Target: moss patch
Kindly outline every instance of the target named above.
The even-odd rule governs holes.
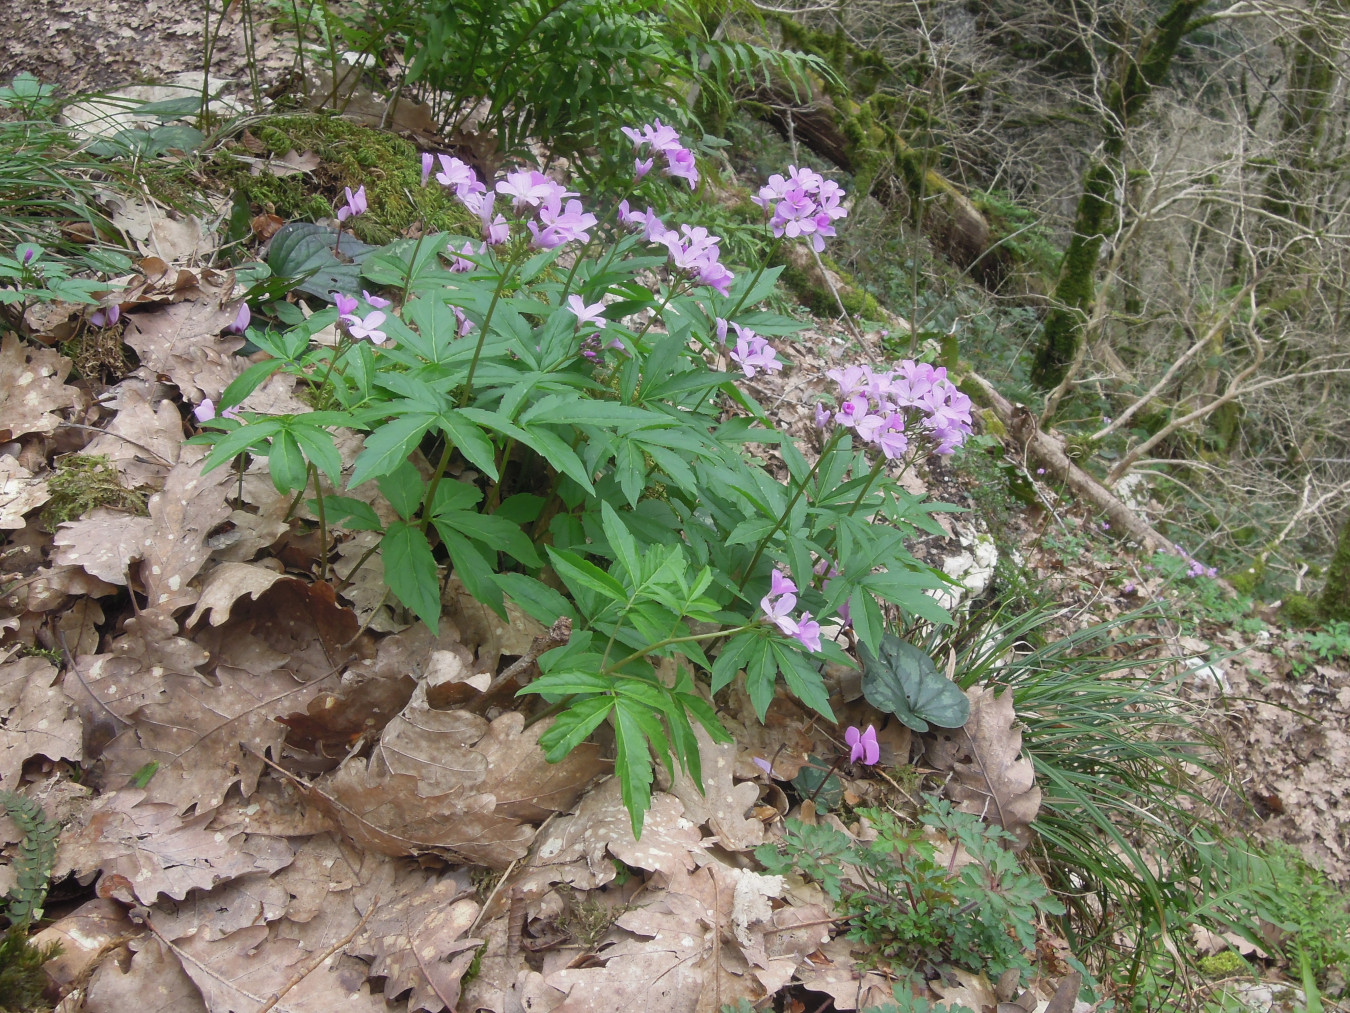
[[[48,487],[51,497],[41,515],[42,525],[51,532],[60,524],[77,519],[96,507],[105,506],[133,514],[146,515],[146,496],[136,491],[125,488],[116,469],[104,455],[72,455],[63,459],[48,480]]]
[[[211,168],[250,205],[251,213],[274,213],[285,219],[315,220],[333,217],[334,207],[342,202],[343,188],[365,186],[370,210],[346,223],[362,241],[380,246],[404,235],[416,222],[423,222],[427,230],[478,234],[479,222],[445,188],[433,183],[424,188],[421,184],[420,154],[413,144],[397,136],[336,118],[313,115],[291,115],[266,118],[251,129],[253,134],[271,157],[312,150],[321,160],[314,172],[278,177],[267,171],[251,176],[248,164],[227,154],[219,155]],[[246,153],[241,141],[234,149],[239,154]]]

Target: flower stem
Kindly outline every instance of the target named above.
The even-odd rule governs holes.
[[[778,237],[775,241],[748,285],[735,305],[725,313],[724,319],[731,320],[742,307],[747,297],[754,287],[783,242],[782,237]]]
[[[472,391],[473,379],[480,356],[488,335],[491,320],[504,288],[512,273],[512,269],[508,267],[503,273],[495,290],[486,315],[480,327],[480,334],[464,384],[457,399],[458,406],[462,407],[467,403]]]
[[[758,624],[753,622],[731,629],[706,633],[664,638],[636,651],[617,662],[602,669],[599,674],[603,676],[612,674],[634,661],[665,647],[681,643],[697,642],[732,636],[749,629]]]

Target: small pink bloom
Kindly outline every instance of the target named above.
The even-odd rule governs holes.
[[[601,328],[605,327],[607,322],[603,315],[604,306],[603,302],[586,305],[581,295],[573,294],[567,298],[568,309],[577,317],[578,325],[583,326],[589,323]]]
[[[388,339],[386,333],[378,328],[386,320],[386,314],[378,310],[373,310],[363,319],[352,315],[346,319],[349,332],[355,340],[368,339],[374,344],[381,345]]]
[[[331,294],[338,311],[340,320],[345,320],[349,317],[354,314],[358,307],[358,300],[354,297],[348,296],[342,293],[335,292]]]
[[[382,310],[387,309],[392,305],[391,301],[382,297],[373,295],[363,289],[362,296],[371,307]]]
[[[861,731],[855,726],[850,726],[846,729],[845,736],[846,743],[851,747],[850,762],[855,763],[861,762],[866,765],[875,765],[880,757],[880,750],[874,726],[870,724],[865,731]]]
[[[434,156],[428,152],[421,153],[421,186],[426,186],[434,164]]]
[[[654,158],[649,157],[645,160],[639,159],[635,159],[635,179],[640,180],[648,174],[654,165]]]
[[[791,635],[805,646],[809,651],[816,652],[821,651],[820,625],[813,620],[811,612],[803,612],[797,623],[796,631]]]
[[[249,325],[251,318],[251,312],[247,302],[242,302],[236,317],[233,323],[226,327],[226,331],[237,333],[244,333]]]

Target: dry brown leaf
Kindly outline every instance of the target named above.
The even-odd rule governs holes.
[[[149,485],[161,486],[170,468],[178,462],[183,442],[183,424],[177,408],[167,399],[160,400],[157,407],[152,406],[139,382],[122,381],[117,402],[117,412],[101,434],[95,437],[84,450],[84,454],[106,456],[127,485],[132,488]]]
[[[21,342],[15,334],[9,334],[0,344],[0,442],[8,442],[28,433],[51,434],[62,421],[56,413],[80,404],[80,393],[76,388],[63,383],[71,368],[71,360],[50,349],[33,347]]]
[[[390,855],[426,853],[452,854],[499,869],[524,856],[535,831],[525,820],[539,819],[571,806],[585,786],[606,766],[594,747],[580,747],[558,764],[547,764],[537,741],[545,725],[523,729],[523,717],[510,711],[491,722],[467,711],[441,711],[427,707],[425,684],[420,685],[403,711],[386,725],[368,762],[355,756],[315,786],[351,839]]]
[[[224,500],[231,476],[223,468],[203,477],[198,459],[183,460],[170,471],[163,491],[149,499],[149,517],[134,517],[101,508],[81,520],[62,525],[53,539],[56,563],[82,566],[91,574],[110,583],[126,584],[133,559],[142,561],[137,571],[151,610],[169,613],[196,600],[198,593],[190,584],[210,553],[206,543],[208,532],[230,514]]]
[[[483,939],[464,936],[480,910],[467,883],[454,877],[423,884],[415,893],[405,893],[391,903],[381,902],[361,933],[353,941],[348,952],[371,962],[370,976],[385,979],[385,997],[393,999],[411,991],[407,1001],[411,1013],[439,1013],[444,1009],[456,1010],[460,992],[460,979],[474,959]]]
[[[255,600],[285,575],[279,571],[247,563],[225,562],[212,568],[204,579],[196,607],[185,623],[186,628],[192,628],[204,614],[211,626],[219,626],[227,621],[236,602],[245,597]]]
[[[42,658],[31,657],[12,660],[0,666],[0,714],[3,718],[3,727],[0,731],[0,786],[12,790],[16,787],[25,761],[39,754],[53,760],[65,759],[77,763],[82,762],[81,725],[74,701],[61,689],[58,669]]]
[[[735,782],[733,776],[738,747],[734,742],[714,743],[702,726],[694,722],[694,733],[699,745],[703,792],[694,784],[690,776],[677,768],[677,775],[671,790],[684,804],[686,818],[700,826],[706,825],[722,847],[732,851],[746,851],[764,842],[764,825],[757,819],[745,815],[759,801],[760,787],[756,782],[747,780]]]
[[[91,806],[82,825],[61,834],[53,877],[58,879],[72,871],[82,877],[98,874],[124,877],[135,897],[145,904],[153,904],[160,894],[182,901],[192,889],[210,890],[217,884],[256,872],[270,873],[287,866],[292,861],[292,850],[284,840],[240,834],[229,835],[208,831],[209,813],[183,820],[170,805],[147,801],[143,789],[125,789],[100,796]]]
[[[1017,838],[1019,851],[1031,844],[1033,833],[1030,826],[1040,808],[1041,792],[1035,781],[1034,766],[1029,758],[1022,756],[1022,736],[1013,707],[1013,695],[1008,691],[999,696],[990,688],[975,686],[967,690],[971,714],[962,729],[935,729],[926,746],[927,759],[939,771],[952,771],[956,776],[946,784],[946,794],[962,809],[997,824]]]
[[[177,944],[183,968],[201,992],[209,1013],[254,1013],[312,965],[324,951],[324,947],[314,949],[288,931],[293,927],[284,921],[268,926],[251,926],[214,942],[193,936]],[[382,996],[372,995],[365,980],[365,965],[353,958],[335,958],[305,975],[276,1008],[288,1013],[390,1013]],[[338,943],[345,933],[337,930],[335,921],[330,945]]]
[[[134,943],[135,953],[126,959],[126,950],[120,951],[119,959],[106,959],[99,964],[91,979],[82,1010],[86,1013],[127,1013],[130,1009],[142,1013],[208,1013],[197,988],[184,972],[179,961],[168,947],[147,933]]]
[[[256,787],[265,752],[279,750],[287,730],[277,719],[299,712],[341,672],[347,661],[360,661],[364,639],[344,647],[356,634],[354,617],[303,582],[287,578],[276,583],[257,600],[236,606],[232,619],[221,627],[206,627],[194,643],[176,636],[177,624],[149,612],[127,623],[128,632],[107,655],[80,659],[65,688],[79,701],[86,725],[111,722],[111,743],[104,752],[107,784],[123,786],[148,762],[160,765],[149,787],[153,800],[170,802],[181,811],[195,804],[200,811],[220,805],[230,787],[238,783],[247,797]],[[216,666],[209,676],[196,671],[210,661]]]
[[[94,597],[83,597],[75,600],[69,609],[60,613],[56,621],[57,630],[60,636],[64,638],[63,645],[72,655],[92,654],[97,651],[100,639],[98,628],[105,620],[104,612]]]
[[[22,529],[26,523],[24,515],[40,507],[50,499],[46,477],[35,477],[12,456],[0,456],[0,530],[13,530]]]
[[[867,970],[863,961],[854,956],[849,940],[837,937],[818,949],[819,954],[826,958],[825,962],[815,959],[799,968],[796,978],[805,988],[831,995],[837,1010],[860,1010],[872,1006],[893,1004],[894,1000],[890,980],[878,972]]]
[[[692,870],[705,850],[697,827],[684,817],[684,806],[674,795],[656,791],[645,818],[641,840],[634,839],[629,815],[623,803],[618,779],[610,777],[586,793],[574,814],[553,820],[540,836],[532,864],[546,875],[552,866],[568,867],[583,860],[595,879],[575,884],[591,890],[612,880],[615,873],[611,855],[630,865],[671,876]]]
[[[170,377],[186,399],[195,404],[206,398],[217,400],[225,388],[242,370],[244,362],[233,355],[243,346],[244,338],[233,335],[221,336],[221,331],[234,322],[237,310],[223,308],[217,303],[194,300],[169,304],[144,313],[126,314],[124,339],[136,352],[143,364]]]
[[[291,895],[273,872],[249,873],[222,884],[207,892],[195,890],[186,899],[161,901],[154,910],[154,925],[166,938],[177,941],[194,935],[205,941],[217,940],[246,927],[275,921],[285,916]],[[214,827],[206,828],[215,836]]]
[[[128,917],[124,908],[111,899],[97,898],[83,904],[74,911],[49,925],[33,936],[33,944],[39,947],[53,943],[61,945],[61,953],[43,966],[51,983],[64,992],[92,966],[104,947],[119,937],[135,934],[138,930]]]

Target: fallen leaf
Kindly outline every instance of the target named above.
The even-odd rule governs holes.
[[[381,902],[361,933],[353,941],[348,952],[371,962],[370,976],[385,979],[385,997],[397,998],[409,992],[408,1001],[410,1013],[433,1013],[457,1008],[460,992],[460,979],[474,959],[482,939],[465,937],[481,908],[471,897],[472,889],[462,880],[448,878],[428,883],[423,881],[415,892],[401,895],[391,903]]]
[[[30,758],[41,755],[49,759],[82,762],[81,725],[74,702],[62,690],[58,669],[43,658],[29,657],[12,660],[0,665],[0,714],[3,718],[3,727],[0,731],[0,786],[10,790],[16,788],[24,763]]]
[[[71,360],[50,349],[34,347],[21,342],[16,335],[10,334],[0,342],[0,421],[0,442],[7,442],[29,433],[51,434],[63,420],[55,413],[77,406],[80,401],[79,390],[63,383],[71,368]]]
[[[211,890],[217,884],[256,872],[271,873],[291,863],[293,852],[285,840],[236,834],[231,836],[208,831],[209,812],[184,820],[171,805],[145,801],[146,791],[134,788],[111,792],[98,798],[89,809],[83,826],[61,835],[53,876],[56,880],[72,872],[80,876],[124,877],[139,902],[152,905],[161,894],[181,901],[193,889]]]
[[[121,937],[135,934],[138,928],[131,922],[122,906],[109,899],[95,898],[44,928],[33,936],[33,945],[39,947],[54,943],[61,945],[61,952],[43,966],[50,981],[63,993],[90,970],[106,946]]]
[[[276,570],[246,563],[224,562],[212,568],[203,581],[201,592],[194,610],[185,623],[186,628],[192,628],[204,615],[211,626],[220,626],[229,619],[233,606],[242,598],[256,599],[284,575]]]
[[[129,960],[107,959],[100,963],[91,978],[82,1010],[86,1013],[127,1013],[130,1009],[142,1013],[208,1013],[198,990],[168,947],[147,933],[132,943],[134,950]]]
[[[230,514],[224,498],[231,479],[227,471],[219,470],[203,477],[198,456],[177,463],[166,478],[164,490],[149,499],[149,517],[134,517],[101,508],[92,512],[87,518],[62,525],[54,537],[56,562],[81,566],[102,580],[126,584],[132,560],[142,561],[137,571],[150,609],[168,614],[195,601],[199,593],[190,584],[210,553],[206,543],[208,532]]]
[[[0,530],[12,530],[21,529],[27,524],[24,515],[40,507],[51,498],[46,478],[34,476],[12,456],[0,456]]]
[[[555,812],[569,806],[603,766],[592,750],[578,749],[557,765],[545,765],[537,741],[542,726],[522,729],[523,720],[514,711],[503,715],[490,725],[483,717],[464,711],[436,711],[425,704],[425,685],[420,685],[403,712],[387,724],[368,762],[356,756],[315,784],[316,799],[328,809],[352,840],[390,855],[432,853],[451,855],[500,869],[525,855],[535,829],[513,813]]]
[[[926,745],[926,756],[935,769],[956,774],[947,784],[944,792],[964,811],[978,815],[1000,826],[1018,839],[1017,851],[1031,844],[1033,834],[1030,825],[1040,808],[1041,792],[1035,782],[1034,766],[1029,758],[1022,756],[1022,733],[1018,727],[1011,692],[998,695],[990,688],[975,686],[967,690],[971,708],[967,724],[959,729],[934,729]]]
[[[244,363],[233,354],[243,346],[244,338],[236,335],[220,335],[222,330],[234,322],[237,311],[223,308],[217,303],[194,300],[170,304],[145,312],[127,314],[124,341],[134,349],[144,365],[170,377],[188,401],[197,404],[207,397],[217,401],[227,385],[242,371]]]
[[[115,403],[117,412],[100,435],[96,436],[82,452],[87,455],[106,456],[129,488],[150,485],[161,486],[168,472],[179,460],[183,439],[183,424],[177,408],[169,399],[161,399],[154,408],[139,384],[122,381]]]
[[[745,780],[737,782],[733,778],[737,749],[735,742],[714,743],[703,727],[695,722],[694,733],[698,743],[703,784],[701,793],[690,776],[679,769],[671,790],[684,804],[686,818],[700,826],[706,825],[722,847],[732,851],[746,851],[764,842],[764,826],[759,820],[745,815],[759,801],[760,787],[755,781]]]

